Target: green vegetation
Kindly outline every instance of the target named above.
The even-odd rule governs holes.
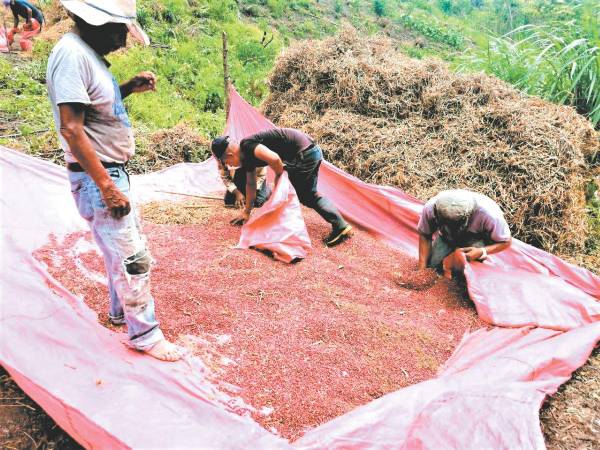
[[[129,113],[138,134],[145,134],[185,122],[204,135],[213,136],[221,132],[224,125],[224,109],[222,50],[222,30],[228,34],[231,78],[242,95],[252,103],[259,104],[268,91],[265,80],[282,46],[281,35],[273,28],[239,19],[237,3],[232,0],[211,0],[207,1],[167,0],[160,3],[146,0],[138,2],[139,19],[154,44],[146,48],[135,46],[108,56],[115,79],[122,81],[143,70],[151,70],[158,75],[159,81],[156,92],[132,96],[126,100]],[[21,148],[44,157],[58,147],[53,121],[45,85],[45,66],[53,43],[38,39],[35,43],[34,57],[30,59],[13,55],[0,59],[0,144]],[[140,139],[140,145],[144,145],[144,139]]]
[[[557,103],[572,105],[581,113],[587,116],[597,127],[600,123],[600,5],[582,1],[569,10],[562,9],[559,16],[554,17],[545,24],[534,24],[521,26],[503,36],[491,38],[487,48],[472,48],[463,59],[461,67],[466,70],[480,69],[505,80],[527,93],[539,96]]]
[[[221,31],[227,32],[230,50],[230,69],[232,78],[243,96],[257,105],[268,91],[264,81],[282,45],[279,34],[273,30],[240,21],[237,16],[237,4],[233,1],[214,0],[205,2],[193,2],[192,6],[185,0],[169,0],[161,3],[145,1],[139,4],[139,18],[156,47],[135,47],[110,58],[113,65],[112,70],[118,80],[125,79],[138,71],[151,70],[159,75],[158,91],[153,94],[134,96],[127,101],[132,120],[143,123],[151,129],[170,128],[182,121],[191,123],[205,135],[216,135],[222,130],[224,118],[223,109],[223,91],[222,44]],[[266,32],[274,39],[266,46],[262,39]]]
[[[460,49],[464,47],[464,35],[457,31],[451,28],[445,27],[436,19],[427,19],[409,14],[404,14],[399,17],[401,23],[411,30],[415,31],[428,38],[436,42],[440,42],[448,45],[453,48]]]
[[[319,38],[336,33],[344,23],[351,23],[358,29],[371,33],[383,32],[399,40],[398,46],[411,56],[418,58],[436,56],[447,60],[463,71],[485,71],[509,82],[525,92],[557,102],[573,105],[596,124],[600,124],[600,90],[598,86],[600,70],[599,4],[592,0],[439,0],[435,1],[413,0],[164,0],[160,2],[143,0],[138,2],[139,20],[152,39],[153,47],[146,48],[135,47],[109,57],[116,78],[122,80],[141,70],[153,70],[159,77],[158,91],[154,93],[131,97],[127,103],[134,125],[146,132],[172,127],[183,121],[207,136],[216,135],[224,125],[221,48],[221,32],[226,31],[229,37],[231,76],[241,94],[257,106],[269,92],[265,80],[281,49],[294,39]],[[38,131],[54,128],[45,95],[44,66],[52,44],[38,39],[33,60],[10,58],[0,63],[0,102],[3,122],[12,121],[14,126],[1,134],[10,138],[0,138],[0,143],[15,145],[14,137],[30,151],[36,152],[46,145],[57,145],[56,140]],[[58,8],[56,0],[39,0],[44,8]]]
[[[51,148],[58,148],[58,142],[55,136],[53,117],[46,98],[45,75],[46,57],[42,55],[32,61],[25,64],[15,64],[15,59],[0,58],[0,134],[5,137],[0,139],[0,145],[5,144],[27,142],[27,150],[34,154],[42,156]]]

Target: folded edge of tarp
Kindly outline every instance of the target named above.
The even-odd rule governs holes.
[[[535,272],[516,267],[512,267],[504,262],[499,264],[494,254],[487,261],[468,263],[460,250],[456,250],[443,261],[447,277],[454,271],[463,272],[467,282],[467,289],[481,319],[496,326],[509,327],[537,326],[555,330],[566,331],[595,322],[600,321],[600,302],[590,295],[559,277],[542,272]]]
[[[600,338],[600,323],[595,323],[566,333],[538,328],[480,330],[465,336],[437,377],[386,395],[310,431],[293,444],[299,449],[359,449],[382,448],[425,449],[546,448],[539,424],[539,409],[546,395],[554,393],[560,385],[569,379],[573,371],[585,363]]]

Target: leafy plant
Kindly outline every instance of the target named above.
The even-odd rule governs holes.
[[[438,42],[444,43],[458,49],[462,48],[464,45],[464,38],[461,33],[451,28],[430,20],[426,20],[415,15],[407,14],[402,14],[400,17],[400,21],[408,28],[418,32],[431,39]]]
[[[387,15],[387,2],[384,0],[374,0],[373,3],[373,10],[375,14],[379,17],[382,17]]]
[[[487,50],[474,49],[468,53],[460,67],[464,69],[473,68],[482,69],[507,81],[524,91],[550,100],[555,102],[575,106],[579,112],[588,116],[595,126],[600,126],[600,46],[597,36],[591,31],[597,29],[573,20],[565,27],[530,25],[520,27],[508,34],[497,38],[491,38],[489,46]]]

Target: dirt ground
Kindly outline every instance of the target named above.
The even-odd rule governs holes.
[[[544,405],[540,414],[542,427],[549,448],[553,450],[595,450],[600,449],[600,347],[597,347],[588,363],[575,372],[571,380],[560,387],[559,391]]]
[[[0,367],[0,448],[10,450],[74,450],[82,448],[67,434],[34,402],[20,389],[4,369]]]
[[[144,224],[149,244],[157,263],[153,275],[153,289],[163,329],[170,338],[184,340],[214,371],[216,377],[241,388],[242,399],[267,414],[253,415],[265,427],[293,439],[304,431],[380,396],[431,377],[451,353],[464,331],[483,327],[469,301],[462,298],[462,290],[443,279],[425,291],[413,291],[395,283],[393,273],[411,268],[414,263],[361,231],[336,249],[326,249],[319,240],[329,231],[320,218],[311,212],[304,213],[314,248],[307,260],[295,265],[284,265],[254,251],[233,250],[239,231],[225,224],[236,212],[208,207],[186,209],[185,221],[196,225],[177,224],[181,211],[160,211],[168,224]],[[598,449],[600,424],[600,356],[598,352],[542,409],[542,427],[550,449]],[[0,448],[80,448],[14,384],[4,372],[0,378]],[[106,326],[106,288],[89,278],[81,284],[66,274],[78,271],[103,272],[99,256],[80,244],[90,237],[76,234],[61,243],[56,242],[37,253],[37,257],[49,264],[49,269],[69,290],[85,297],[87,304],[99,313],[99,320]],[[80,247],[77,265],[62,255]],[[145,216],[156,221],[150,209]],[[191,293],[185,299],[181,292]]]

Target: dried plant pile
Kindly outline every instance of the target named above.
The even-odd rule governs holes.
[[[138,130],[136,137],[140,144],[128,166],[132,173],[145,173],[163,169],[177,163],[184,162],[200,162],[206,159],[210,153],[210,141],[192,128],[184,123],[180,123],[173,128],[160,130],[150,134]]]
[[[214,216],[217,209],[222,209],[222,203],[214,200],[205,200],[195,199],[181,202],[165,201],[157,201],[146,203],[141,206],[141,215],[144,220],[155,224],[170,225],[177,225],[192,224],[205,225],[210,218]]]
[[[592,449],[596,449],[600,440],[600,348],[597,348],[589,359],[588,363],[575,372],[572,379],[559,388],[558,392],[549,398],[542,409],[540,414],[543,434],[544,433],[548,450]]]
[[[582,251],[588,230],[586,219],[584,185],[593,175],[593,167],[600,149],[599,137],[590,124],[572,109],[524,96],[503,82],[485,75],[461,75],[451,72],[445,64],[436,60],[415,60],[398,53],[386,38],[359,39],[353,30],[345,30],[340,36],[322,41],[306,41],[296,44],[280,57],[270,79],[271,94],[263,106],[266,115],[280,125],[301,128],[317,139],[324,149],[326,158],[350,173],[366,181],[396,186],[424,200],[444,189],[460,187],[479,191],[497,200],[504,210],[513,232],[520,239],[554,252],[571,253]]]

